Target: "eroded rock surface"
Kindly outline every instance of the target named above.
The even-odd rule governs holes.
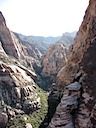
[[[31,43],[26,42],[21,40],[18,35],[14,33],[9,30],[6,24],[6,21],[1,11],[0,13],[0,45],[3,50],[2,51],[6,53],[6,54],[19,60],[19,62],[23,63],[26,67],[30,66],[32,69],[33,65],[33,64],[38,66],[42,66],[40,64],[40,60],[42,56],[41,52],[38,49],[38,48],[33,47],[29,44]]]
[[[7,121],[11,119],[16,115],[18,114],[31,113],[34,111],[42,107],[41,106],[40,97],[39,97],[37,92],[36,91],[36,85],[33,79],[34,77],[35,79],[34,75],[36,75],[33,71],[33,73],[21,65],[17,66],[15,65],[11,65],[1,62],[0,63],[0,113],[2,117],[0,121],[0,127],[2,124],[6,125]],[[3,113],[4,113],[6,114],[6,119],[4,116],[4,121],[2,114],[4,115]],[[7,118],[8,115],[8,120]]]
[[[67,49],[68,49],[64,44],[60,43],[57,42],[57,43],[49,47],[48,51],[45,58],[44,57],[43,64],[44,66],[42,71],[42,75],[45,77],[49,77],[51,75],[56,75],[59,70],[63,67],[67,60],[66,55]]]
[[[56,128],[54,127],[67,128],[95,128],[96,126],[96,116],[95,112],[96,100],[96,82],[95,78],[96,70],[96,61],[95,63],[96,53],[96,1],[94,0],[90,0],[89,5],[85,13],[85,15],[82,23],[75,39],[75,43],[69,48],[68,55],[68,60],[66,64],[60,71],[57,76],[57,80],[56,83],[58,90],[59,93],[62,93],[63,96],[60,103],[57,108],[56,112],[49,125],[49,127]],[[79,100],[74,99],[72,103],[71,97],[70,99],[69,97],[69,102],[67,101],[66,103],[66,94],[65,96],[66,91],[65,87],[67,87],[70,93],[71,90],[73,93],[72,86],[71,88],[70,84],[75,82],[79,82],[81,85],[81,89],[77,88],[79,87],[74,86],[74,89],[80,89],[78,90],[80,94],[78,95]],[[66,108],[67,103],[69,104],[69,109],[68,106]],[[59,115],[61,116],[57,116],[58,110],[59,112]],[[71,95],[71,93],[67,96],[70,97]],[[62,108],[62,104],[63,104],[63,111]],[[66,109],[66,113],[63,112],[65,112],[65,108]],[[76,90],[75,94],[77,92]],[[60,111],[59,111],[60,109],[62,110]],[[63,116],[63,120],[62,117],[62,115]],[[66,114],[66,119],[65,117]]]
[[[74,115],[74,117],[75,117],[74,113],[75,114],[73,111],[78,108],[78,100],[80,97],[80,92],[81,84],[77,82],[75,82],[71,84],[67,86],[66,86],[64,90],[65,90],[62,98],[61,101],[56,110],[56,112],[51,121],[51,123],[50,123],[48,128],[54,128],[52,127],[56,128],[55,127],[65,128],[69,127],[67,128],[74,128],[74,124],[73,122],[74,118],[71,116]]]
[[[0,97],[1,101],[2,101],[7,104],[13,106],[13,104],[16,106],[21,107],[21,106],[26,109],[26,108],[29,109],[27,106],[29,106],[35,109],[36,107],[38,108],[40,101],[41,100],[37,98],[39,98],[38,95],[35,90],[36,88],[36,86],[34,81],[31,77],[31,76],[28,75],[25,70],[20,68],[20,67],[13,65],[7,65],[3,63],[0,63],[0,85],[1,83],[0,90]],[[35,73],[31,74],[34,75],[34,74]],[[36,104],[36,106],[33,105]],[[21,102],[22,100],[22,104]]]
[[[5,19],[2,14],[2,12],[0,12],[0,40],[2,44],[2,46],[4,50],[6,53],[7,54],[13,56],[18,59],[22,58],[22,53],[23,55],[22,50],[22,49],[20,45],[18,40],[16,39],[15,35],[11,32],[10,31],[7,27]]]

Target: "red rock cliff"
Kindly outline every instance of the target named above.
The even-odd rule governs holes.
[[[63,94],[61,101],[56,110],[56,112],[49,125],[49,128],[57,127],[64,128],[96,128],[96,77],[95,79],[96,75],[96,1],[94,0],[90,0],[89,5],[85,13],[85,15],[82,23],[75,39],[75,43],[70,47],[68,57],[68,61],[66,64],[66,66],[61,69],[57,76],[57,82],[58,90],[63,90],[62,94]]]

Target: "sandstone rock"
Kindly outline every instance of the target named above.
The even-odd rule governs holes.
[[[59,80],[66,84],[67,84],[73,81],[73,80],[76,75],[76,74],[81,67],[82,65],[79,66],[80,63],[81,65],[81,63],[89,48],[90,47],[92,47],[92,44],[91,43],[95,36],[95,33],[90,32],[92,31],[92,26],[93,26],[93,31],[95,28],[95,26],[91,25],[94,23],[92,23],[93,21],[96,22],[94,21],[95,17],[95,5],[92,3],[96,3],[94,1],[90,1],[88,8],[86,11],[83,21],[78,32],[76,37],[74,41],[74,44],[69,48],[68,55],[68,64],[67,62],[66,67],[61,70],[59,74],[58,72],[58,82],[59,84]],[[90,9],[93,8],[93,11]],[[63,75],[60,75],[61,74]]]
[[[66,64],[67,60],[67,56],[66,56],[69,45],[73,43],[73,38],[70,33],[69,35],[65,33],[64,33],[59,41],[58,41],[49,47],[45,57],[44,58],[43,62],[42,63],[43,66],[42,71],[41,73],[43,78],[44,78],[45,82],[47,82],[50,86],[54,81],[55,83],[55,79],[57,74],[64,65]]]
[[[44,66],[42,71],[42,75],[45,77],[47,77],[51,75],[56,75],[59,70],[63,67],[67,60],[66,55],[67,47],[62,43],[58,43],[57,41],[57,43],[49,47],[48,51],[43,61],[43,64]]]
[[[67,122],[68,121],[72,123],[74,127],[79,128],[95,128],[96,126],[96,116],[95,112],[96,96],[96,78],[95,80],[96,72],[96,64],[95,60],[96,48],[96,1],[94,0],[90,0],[89,5],[85,13],[85,15],[83,21],[81,25],[74,41],[74,44],[69,48],[68,55],[68,60],[65,66],[65,67],[62,68],[58,74],[57,77],[56,85],[57,85],[59,89],[58,89],[60,92],[60,88],[61,88],[63,96],[60,103],[57,108],[56,112],[50,124],[48,125],[51,127],[55,127],[56,125],[58,128],[63,126],[57,126],[56,123],[55,119],[57,119],[56,114],[59,110],[60,114],[66,109],[68,113],[68,114],[66,115],[71,114],[71,118],[75,119],[72,121],[67,118],[64,120],[63,121],[63,122]],[[70,96],[72,96],[72,94],[75,98],[72,98],[73,101],[71,103],[71,98],[67,98]],[[82,85],[80,90],[80,86],[77,87],[77,82],[78,82]],[[67,93],[69,92],[65,90],[67,89],[70,91],[69,96]],[[68,111],[67,108],[67,104],[68,102],[69,106]],[[61,121],[63,120],[59,117],[58,120]],[[62,127],[64,128],[68,125],[66,123],[66,125]],[[61,107],[64,102],[66,105],[64,104],[63,107]],[[72,84],[74,81],[76,85]],[[65,113],[63,115],[65,118]],[[76,99],[76,97],[78,97],[77,100]],[[68,101],[66,104],[67,99]],[[76,117],[73,116],[76,115]],[[73,86],[73,91],[72,89]],[[78,90],[79,88],[79,92]],[[66,97],[65,95],[66,93]],[[77,109],[76,107],[77,105]]]
[[[20,62],[28,67],[28,66],[32,68],[33,68],[33,64],[38,65],[36,66],[41,66],[40,61],[40,60],[42,56],[41,52],[37,49],[39,48],[33,47],[32,47],[30,43],[23,41],[18,37],[20,36],[16,36],[18,35],[14,33],[9,30],[6,24],[6,21],[1,11],[0,13],[0,53],[2,53],[6,55],[6,54],[11,56],[19,60]]]
[[[77,90],[75,91],[80,90],[81,86],[78,82],[75,82],[71,84],[66,87],[67,88],[69,89],[67,90]]]
[[[7,103],[7,105],[15,106],[15,108],[22,109],[23,105],[24,106],[23,110],[28,110],[30,107],[31,111],[37,110],[36,109],[40,108],[40,98],[36,92],[35,82],[34,81],[31,77],[34,76],[34,73],[29,72],[26,68],[22,68],[22,70],[19,65],[19,67],[14,65],[8,65],[8,64],[6,65],[5,63],[1,63],[0,66],[0,70],[1,68],[0,73],[0,99],[6,103]],[[8,112],[9,114],[7,115],[14,115],[12,111],[11,109],[11,112],[8,108]],[[26,104],[28,105],[25,105],[26,101],[30,101]]]
[[[19,42],[15,36],[12,32],[9,32],[11,31],[7,28],[5,19],[0,11],[0,40],[3,48],[6,54],[13,56],[18,59],[20,59],[22,54],[22,50],[20,45]]]
[[[1,10],[0,12],[0,25],[2,26],[6,26],[6,22],[4,16],[3,17]]]
[[[74,112],[73,111],[78,107],[78,98],[80,98],[80,90],[81,86],[78,82],[74,82],[76,83],[73,83],[69,85],[66,87],[65,86],[65,90],[67,89],[66,93],[64,93],[64,94],[59,105],[58,105],[55,113],[51,121],[51,122],[48,127],[49,128],[58,127],[67,128],[71,127],[69,128],[74,128],[74,125],[73,120],[74,120],[72,116],[73,116]],[[72,113],[73,112],[73,115]]]

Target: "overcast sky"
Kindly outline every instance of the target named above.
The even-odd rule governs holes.
[[[89,2],[89,0],[0,0],[0,8],[6,20],[8,28],[10,28],[10,30],[27,35],[47,36],[58,36],[65,32],[71,32],[79,29],[79,27],[83,19],[84,14]]]

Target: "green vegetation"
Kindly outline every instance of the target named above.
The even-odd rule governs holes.
[[[39,96],[40,96],[41,100],[41,108],[36,111],[35,111],[31,114],[18,115],[15,117],[14,117],[12,121],[11,120],[7,126],[9,128],[24,128],[24,127],[26,123],[30,123],[32,126],[32,128],[39,128],[40,125],[43,121],[48,111],[48,103],[47,102],[48,96],[47,92],[44,91],[38,87],[36,89]]]
[[[43,121],[47,113],[48,109],[48,105],[47,100],[48,96],[47,92],[44,91],[38,87],[37,88],[37,92],[41,99],[41,109],[39,109],[31,114],[29,114],[28,122],[31,123],[33,128],[39,128],[40,125]]]

